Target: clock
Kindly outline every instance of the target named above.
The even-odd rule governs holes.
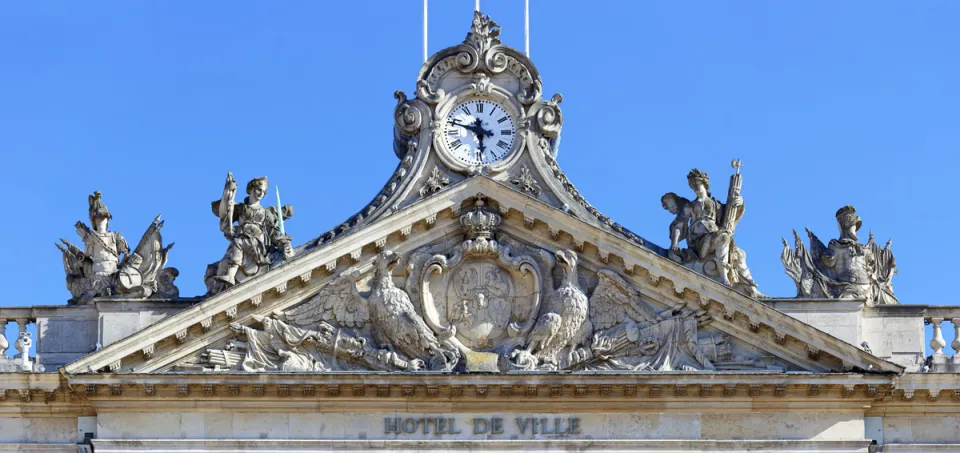
[[[508,156],[513,149],[517,130],[514,118],[500,103],[486,99],[473,99],[456,104],[445,117],[440,139],[450,156],[460,163],[469,166],[490,165],[501,161]]]

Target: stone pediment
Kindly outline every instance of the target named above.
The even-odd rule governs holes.
[[[426,197],[408,207],[305,252],[274,269],[212,297],[146,329],[66,366],[65,373],[147,373],[235,366],[261,332],[283,339],[293,352],[303,352],[305,338],[318,353],[298,356],[289,370],[323,371],[328,364],[304,365],[320,355],[354,354],[338,361],[355,370],[416,372],[520,369],[535,370],[746,370],[757,367],[816,372],[876,371],[901,372],[903,368],[876,357],[684,267],[645,247],[488,177],[476,176],[446,188],[444,197]],[[391,316],[374,307],[375,300],[387,300],[396,290],[406,294],[414,311]],[[574,332],[553,344],[538,329],[565,318],[577,320]],[[389,323],[405,316],[418,319],[411,326],[420,338]],[[586,311],[579,315],[563,308],[580,303]],[[472,276],[487,271],[492,272],[482,285]],[[280,355],[276,344],[266,347],[265,354]],[[391,282],[387,287],[377,285],[378,275]],[[220,362],[210,360],[210,353],[221,354]],[[571,266],[576,278],[564,278]],[[393,253],[402,258],[395,270]],[[592,332],[581,331],[589,319]],[[333,339],[326,351],[321,343]]]

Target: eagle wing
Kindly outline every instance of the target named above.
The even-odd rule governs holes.
[[[281,319],[293,324],[303,326],[312,326],[322,322],[335,322],[344,327],[360,328],[371,319],[367,301],[357,290],[356,283],[360,276],[359,271],[354,268],[345,272],[326,285],[315,295],[302,304],[282,312]]]
[[[652,323],[656,321],[656,314],[643,302],[639,293],[627,282],[613,271],[604,269],[598,272],[599,282],[589,300],[589,314],[595,330],[603,330],[613,327],[621,323],[624,319],[629,318],[640,323]]]

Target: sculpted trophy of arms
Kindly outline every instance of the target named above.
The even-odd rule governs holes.
[[[841,238],[832,240],[825,246],[814,233],[807,229],[810,245],[809,250],[803,243],[798,233],[794,230],[795,246],[793,250],[783,238],[784,247],[781,257],[786,273],[795,281],[798,291],[797,297],[816,298],[863,298],[870,304],[897,304],[898,300],[893,292],[892,278],[896,271],[896,263],[889,240],[884,248],[878,246],[871,232],[867,245],[859,243],[857,232],[863,224],[854,207],[847,205],[836,211],[836,218]]]
[[[180,294],[173,282],[179,272],[173,268],[165,268],[169,252],[173,244],[163,247],[160,233],[163,223],[157,215],[132,253],[124,237],[119,233],[108,230],[112,214],[103,202],[102,193],[98,191],[88,197],[89,208],[88,212],[92,227],[78,221],[74,226],[84,245],[83,249],[63,239],[56,245],[62,253],[68,288],[73,296],[73,301],[84,301],[97,297],[121,296],[132,297],[177,298]]]

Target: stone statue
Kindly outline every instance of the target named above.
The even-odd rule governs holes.
[[[275,207],[262,207],[261,200],[266,196],[268,189],[268,180],[265,176],[253,179],[246,186],[247,196],[241,205],[234,202],[237,186],[232,173],[228,173],[221,199],[212,202],[212,211],[220,220],[220,228],[229,244],[224,256],[220,261],[208,265],[205,277],[208,294],[216,294],[228,288],[267,271],[273,265],[293,256],[291,237],[285,234],[283,221],[290,218],[294,209],[288,205],[281,208],[279,204]]]
[[[133,253],[129,249],[127,242],[120,233],[108,231],[109,222],[112,216],[102,199],[102,193],[98,191],[88,198],[90,219],[92,228],[79,221],[74,225],[85,246],[83,250],[63,239],[56,246],[62,251],[67,284],[74,301],[84,301],[96,297],[117,296],[167,298],[179,298],[179,292],[173,282],[179,272],[173,268],[164,268],[173,244],[163,248],[160,232],[163,223],[158,215],[147,229]]]
[[[897,304],[898,300],[894,294],[891,280],[896,271],[896,263],[888,241],[883,249],[877,245],[871,232],[867,245],[859,243],[857,232],[863,224],[854,207],[847,205],[835,212],[841,238],[832,240],[826,246],[807,228],[810,244],[809,251],[804,245],[798,233],[794,230],[795,250],[791,250],[787,242],[783,239],[784,248],[781,257],[787,273],[797,284],[797,297],[814,298],[864,298],[869,305]]]
[[[587,297],[579,284],[577,268],[579,257],[573,250],[560,250],[555,253],[557,264],[561,271],[562,279],[560,285],[546,301],[534,326],[527,338],[525,347],[512,352],[513,367],[519,369],[542,369],[553,370],[566,368],[579,361],[580,349],[585,348],[594,329],[588,316],[589,305]]]
[[[697,196],[694,200],[689,200],[672,192],[665,194],[661,199],[663,208],[676,216],[669,226],[671,245],[667,256],[672,260],[729,286],[751,297],[762,297],[747,267],[745,252],[737,246],[734,240],[734,231],[744,212],[744,206],[740,191],[742,180],[739,172],[740,162],[736,159],[733,166],[737,171],[732,177],[726,205],[711,196],[709,178],[706,173],[696,169],[691,170],[687,177],[688,183]],[[688,248],[681,248],[680,243],[684,239]]]

